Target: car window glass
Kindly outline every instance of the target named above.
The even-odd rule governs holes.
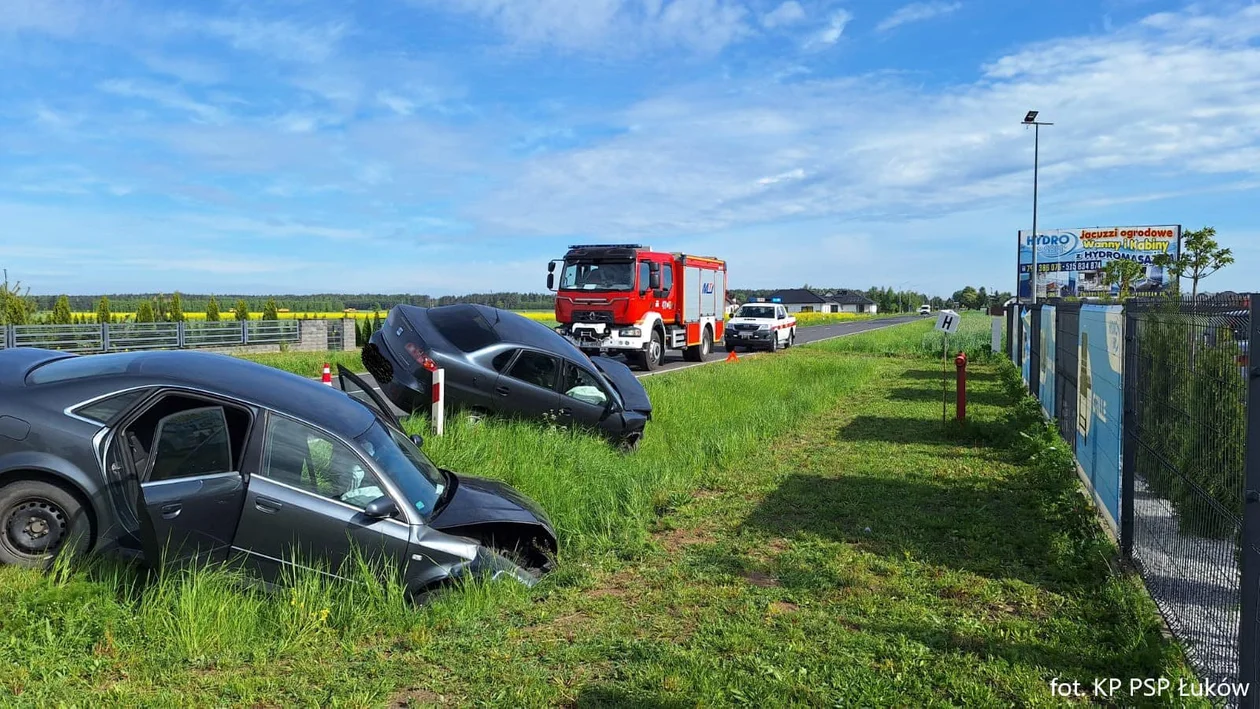
[[[672,289],[672,274],[673,276],[672,264],[665,264],[662,270],[661,288],[668,294]]]
[[[34,385],[125,373],[134,361],[145,354],[144,352],[128,352],[80,356],[71,356],[56,360],[39,366],[29,373],[26,378],[27,384]]]
[[[522,381],[544,388],[552,389],[555,385],[558,363],[556,358],[537,352],[527,350],[522,352],[510,369],[509,376]]]
[[[158,425],[152,464],[148,482],[229,472],[233,471],[226,416],[222,407],[214,406],[184,411],[166,416]]]
[[[383,488],[372,473],[363,467],[361,459],[345,444],[307,425],[280,416],[271,416],[267,425],[264,460],[261,475],[266,478],[362,509],[374,500],[386,494]]]
[[[647,289],[650,282],[650,266],[648,262],[644,261],[638,263],[638,280],[640,289]]]
[[[595,377],[585,370],[572,364],[566,364],[565,375],[562,390],[565,395],[584,402],[599,406],[603,406],[607,401],[607,395],[600,386]]]
[[[489,321],[481,313],[477,308],[469,305],[457,305],[432,308],[428,311],[429,319],[442,336],[464,352],[473,352],[499,342],[500,338]]]
[[[140,389],[136,389],[108,397],[81,407],[74,411],[77,415],[103,423],[108,423],[119,413],[137,401],[146,392]]]
[[[492,367],[497,371],[502,372],[509,362],[517,350],[513,349],[509,349],[495,356],[492,362]]]

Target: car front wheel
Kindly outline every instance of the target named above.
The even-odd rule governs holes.
[[[91,526],[84,509],[77,497],[61,486],[35,480],[20,480],[0,487],[0,563],[31,567],[46,566],[56,554],[65,549],[80,551],[86,548],[90,536]]]

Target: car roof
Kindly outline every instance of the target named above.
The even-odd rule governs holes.
[[[141,386],[181,386],[248,402],[295,416],[342,435],[353,437],[365,431],[375,420],[375,413],[343,392],[302,376],[240,358],[215,353],[172,350],[83,355],[58,358],[36,367],[27,376],[27,388],[34,391],[44,387],[55,387],[62,391],[82,389],[84,400],[114,391]]]

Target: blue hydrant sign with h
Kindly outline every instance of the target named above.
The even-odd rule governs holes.
[[[948,334],[954,334],[958,331],[960,323],[960,317],[955,311],[949,310],[942,310],[938,312],[938,318],[935,327],[936,330],[942,331]]]

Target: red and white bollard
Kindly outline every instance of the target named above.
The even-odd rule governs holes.
[[[957,377],[956,416],[957,420],[961,421],[965,420],[967,400],[966,391],[966,373],[967,359],[964,352],[959,352],[955,359],[955,364],[957,371]]]
[[[329,387],[333,386],[332,382],[330,365],[328,363],[324,363],[323,367],[322,376],[322,383]]]
[[[439,368],[432,371],[432,395],[431,418],[434,435],[443,436],[444,422],[444,369]]]

